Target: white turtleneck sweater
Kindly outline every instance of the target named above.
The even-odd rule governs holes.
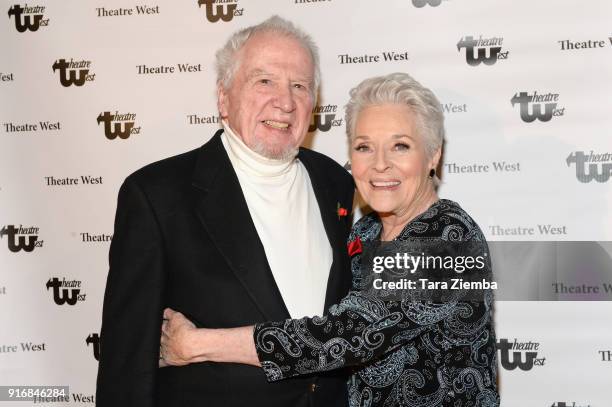
[[[275,160],[264,157],[248,148],[232,130],[227,123],[223,122],[224,132],[221,136],[221,140],[236,173],[252,219],[264,248],[268,262],[285,304],[292,318],[323,314],[327,282],[333,258],[331,247],[322,222],[320,210],[306,168],[295,156],[285,160]]]

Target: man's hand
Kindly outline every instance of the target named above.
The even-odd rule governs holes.
[[[197,355],[194,351],[197,329],[193,323],[187,319],[184,315],[169,308],[165,308],[163,316],[162,331],[161,335],[160,358],[159,367],[169,366],[183,366],[191,363],[205,361],[205,359]]]
[[[182,314],[166,307],[163,316],[159,367],[172,366],[182,366],[193,363],[202,362],[215,362],[240,363],[255,366],[261,366],[258,359],[253,338],[254,325],[235,328],[216,329],[198,328]]]

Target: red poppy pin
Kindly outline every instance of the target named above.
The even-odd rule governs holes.
[[[357,254],[362,253],[362,243],[358,235],[357,238],[353,241],[349,242],[348,247],[348,253],[350,257],[352,257]]]
[[[341,217],[344,217],[348,215],[348,210],[345,208],[341,207],[339,202],[338,201],[337,207],[337,211],[338,219],[340,220]]]

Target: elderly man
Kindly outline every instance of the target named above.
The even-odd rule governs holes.
[[[351,209],[354,189],[351,177],[329,157],[298,147],[306,135],[320,77],[317,51],[309,36],[277,16],[234,34],[217,54],[218,107],[224,127],[199,149],[151,164],[129,176],[120,189],[104,304],[97,395],[97,407],[180,406],[338,406],[347,404],[344,375],[314,376],[269,384],[260,368],[235,364],[203,363],[180,367],[158,368],[162,313],[165,306],[178,310],[202,327],[229,327],[318,314],[345,295],[351,284],[345,243],[350,227],[347,211]]]

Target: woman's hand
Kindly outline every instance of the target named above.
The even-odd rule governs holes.
[[[167,307],[164,311],[163,317],[160,352],[160,367],[169,366],[183,366],[192,363],[205,361],[206,359],[197,352],[197,338],[198,330],[195,325],[182,314]]]

